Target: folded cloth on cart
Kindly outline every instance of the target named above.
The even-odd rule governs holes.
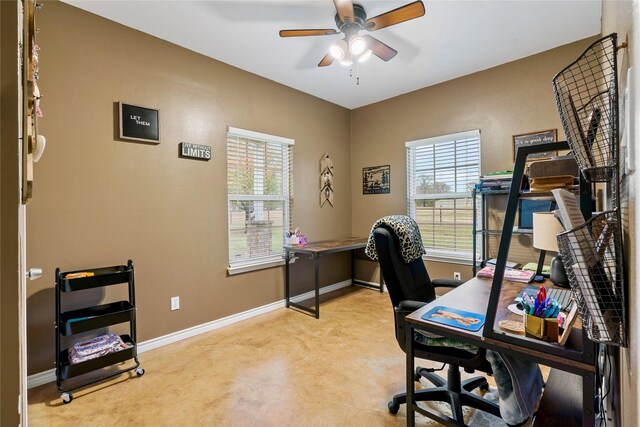
[[[76,364],[122,350],[127,348],[127,346],[119,336],[112,333],[108,333],[91,339],[75,343],[69,350],[69,359],[71,364]]]

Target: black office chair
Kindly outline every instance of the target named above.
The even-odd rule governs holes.
[[[470,392],[479,387],[484,390],[488,390],[488,384],[485,377],[476,377],[461,382],[459,367],[464,368],[466,372],[472,373],[477,370],[491,374],[491,367],[485,357],[486,349],[480,349],[477,354],[449,347],[427,346],[416,342],[414,347],[416,357],[449,364],[447,381],[429,369],[417,367],[414,378],[417,382],[422,376],[437,387],[418,390],[414,395],[416,401],[438,401],[450,403],[452,410],[452,418],[436,411],[435,415],[443,418],[454,424],[464,425],[462,406],[473,407],[500,417],[499,406]],[[399,253],[398,238],[391,228],[384,224],[374,230],[374,241],[383,278],[388,289],[395,312],[396,338],[401,348],[405,352],[405,316],[413,312],[436,298],[435,287],[454,288],[463,282],[456,280],[431,280],[421,258],[406,264]],[[389,411],[393,414],[397,413],[401,404],[406,404],[406,392],[394,396],[388,404]]]

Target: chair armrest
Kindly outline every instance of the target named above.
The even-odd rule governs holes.
[[[463,282],[465,281],[454,279],[436,279],[432,280],[432,285],[437,288],[438,287],[456,288],[466,282]]]
[[[426,305],[427,303],[419,301],[405,300],[399,303],[398,307],[395,308],[396,313],[410,314]]]

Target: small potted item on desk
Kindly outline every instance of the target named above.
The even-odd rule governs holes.
[[[292,245],[298,245],[302,246],[306,245],[307,241],[306,236],[302,235],[300,230],[297,226],[296,229],[292,231],[285,232],[285,244]]]

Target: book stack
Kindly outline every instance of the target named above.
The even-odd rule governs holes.
[[[507,281],[511,281],[523,283],[528,283],[532,281],[536,273],[532,271],[513,269],[506,268],[504,272],[503,280]],[[495,271],[495,266],[491,265],[488,265],[477,272],[476,276],[480,278],[493,278]]]
[[[484,175],[480,177],[480,182],[476,186],[476,190],[483,191],[490,191],[509,190],[511,185],[511,181],[513,177],[513,171],[502,171],[500,172],[495,172]]]

